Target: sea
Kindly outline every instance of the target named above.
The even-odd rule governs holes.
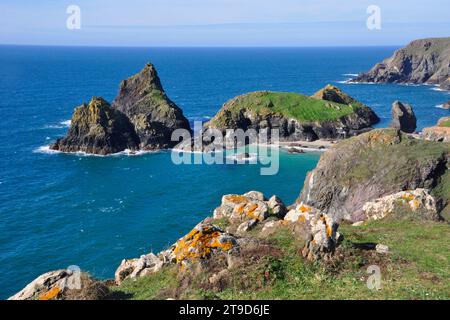
[[[450,98],[450,94],[433,86],[418,86],[387,84],[347,84],[346,80],[392,54],[397,47],[295,48],[123,48],[0,46],[0,299],[8,298],[42,273],[75,265],[99,278],[111,278],[122,259],[136,257],[149,252],[157,252],[168,247],[206,217],[219,205],[223,194],[260,190],[268,196],[277,194],[289,205],[299,194],[306,175],[318,162],[321,153],[292,154],[281,152],[278,174],[261,176],[259,164],[176,165],[172,162],[170,151],[131,155],[122,154],[103,157],[49,152],[47,146],[67,132],[74,108],[94,96],[101,96],[111,102],[117,94],[120,81],[140,71],[148,61],[155,65],[167,94],[179,106],[190,121],[208,121],[229,98],[251,91],[266,90],[297,92],[310,95],[327,84],[335,85],[374,109],[382,120],[376,127],[385,127],[389,124],[391,104],[396,100],[412,104],[418,119],[418,129],[435,124],[440,117],[449,116],[449,111],[439,107]]]

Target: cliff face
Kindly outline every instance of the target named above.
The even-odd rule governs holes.
[[[394,129],[382,129],[369,132],[341,142],[333,148],[323,154],[316,168],[308,175],[297,203],[304,203],[324,211],[335,218],[357,221],[366,219],[363,209],[364,203],[401,191],[422,188],[429,190],[439,190],[436,194],[439,210],[447,204],[450,199],[448,187],[440,185],[444,176],[448,177],[448,167],[450,163],[450,144],[412,139]]]
[[[371,109],[350,97],[334,86],[329,85],[318,92],[312,97],[294,93],[272,92],[265,91],[248,93],[234,98],[227,102],[210,122],[205,125],[206,128],[214,128],[224,131],[228,129],[254,129],[258,131],[262,129],[280,129],[280,140],[290,141],[299,140],[313,141],[319,139],[337,139],[349,137],[371,129],[372,124],[376,123],[380,120]]]
[[[439,85],[442,89],[450,90],[450,38],[431,38],[413,41],[407,46],[395,52],[393,56],[384,60],[383,62],[376,64],[370,71],[361,74],[351,81],[357,82],[398,83],[428,84]]]
[[[70,128],[66,137],[59,139],[51,147],[51,149],[66,152],[83,152],[102,155],[119,152],[126,149],[135,150],[139,148],[139,140],[132,125],[126,116],[117,110],[113,109],[103,98],[95,97],[88,104],[84,104],[76,108],[73,115]]]
[[[120,90],[112,105],[127,116],[133,124],[140,141],[140,147],[143,149],[153,149],[168,148],[175,145],[171,140],[171,135],[173,131],[179,128],[190,130],[190,126],[181,109],[167,97],[162,86],[156,70],[152,64],[147,64],[139,73],[123,81],[120,86]]]

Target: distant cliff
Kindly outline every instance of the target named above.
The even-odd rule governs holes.
[[[450,37],[445,38],[434,38],[417,40],[412,42],[405,47],[396,51],[393,56],[377,64],[369,71],[361,74],[351,81],[354,82],[395,83],[427,84],[438,85],[443,89],[450,90]]]

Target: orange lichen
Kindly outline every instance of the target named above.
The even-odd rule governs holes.
[[[258,204],[254,203],[252,204],[250,204],[247,210],[246,215],[251,218],[254,219],[258,219],[259,221],[259,217],[256,215],[255,214],[255,210],[259,207]]]
[[[61,290],[59,287],[55,287],[51,289],[43,294],[39,296],[39,300],[51,300],[55,298],[60,294]]]
[[[312,210],[311,207],[307,206],[303,204],[301,204],[297,209],[298,211],[303,212],[310,212]]]
[[[178,263],[180,263],[186,260],[207,259],[211,254],[213,249],[216,249],[224,251],[230,250],[234,244],[231,240],[226,240],[220,239],[222,232],[217,228],[211,225],[204,225],[199,228],[195,228],[176,243],[173,253],[175,256]]]
[[[230,195],[225,197],[227,201],[229,201],[237,204],[239,203],[246,202],[248,201],[247,197],[240,195]]]
[[[415,199],[411,201],[410,200],[409,204],[412,209],[415,210],[420,207],[420,203],[421,204],[417,199]]]
[[[237,207],[236,211],[238,214],[242,214],[244,211],[244,207],[245,209],[246,204],[244,204],[240,205],[239,207]]]
[[[299,215],[298,220],[296,221],[301,222],[305,222],[306,220],[306,219],[305,215]]]
[[[404,194],[400,197],[404,200],[409,201],[407,202],[414,200],[414,198],[415,198],[413,194],[409,193],[405,193],[407,194]]]
[[[329,238],[330,236],[331,238],[332,232],[331,226],[330,226],[327,224],[326,219],[323,215],[321,215],[320,220],[322,221],[326,228],[326,233]]]

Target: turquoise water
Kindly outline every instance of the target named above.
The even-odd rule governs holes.
[[[224,193],[240,193],[254,189],[263,191],[267,195],[276,194],[290,204],[300,192],[306,172],[315,167],[319,154],[290,155],[281,153],[279,174],[272,176],[260,176],[257,165],[173,165],[169,152],[132,156],[95,157],[35,152],[40,147],[46,145],[65,134],[68,126],[63,122],[70,119],[74,107],[98,94],[111,101],[116,94],[121,80],[140,70],[148,60],[155,64],[168,94],[184,111],[189,120],[205,120],[214,115],[223,103],[237,94],[263,89],[301,92],[311,94],[328,83],[336,84],[374,109],[383,120],[378,126],[386,126],[390,116],[390,105],[396,99],[413,104],[419,119],[419,127],[432,125],[449,111],[434,107],[450,99],[450,95],[427,86],[361,85],[340,84],[352,74],[367,69],[374,63],[391,54],[395,48],[216,49],[72,48],[22,47],[0,46],[0,108],[1,112],[0,147],[0,298],[6,298],[43,272],[75,264],[99,277],[111,277],[122,258],[136,257],[151,250],[159,251],[176,240],[213,211]]]

